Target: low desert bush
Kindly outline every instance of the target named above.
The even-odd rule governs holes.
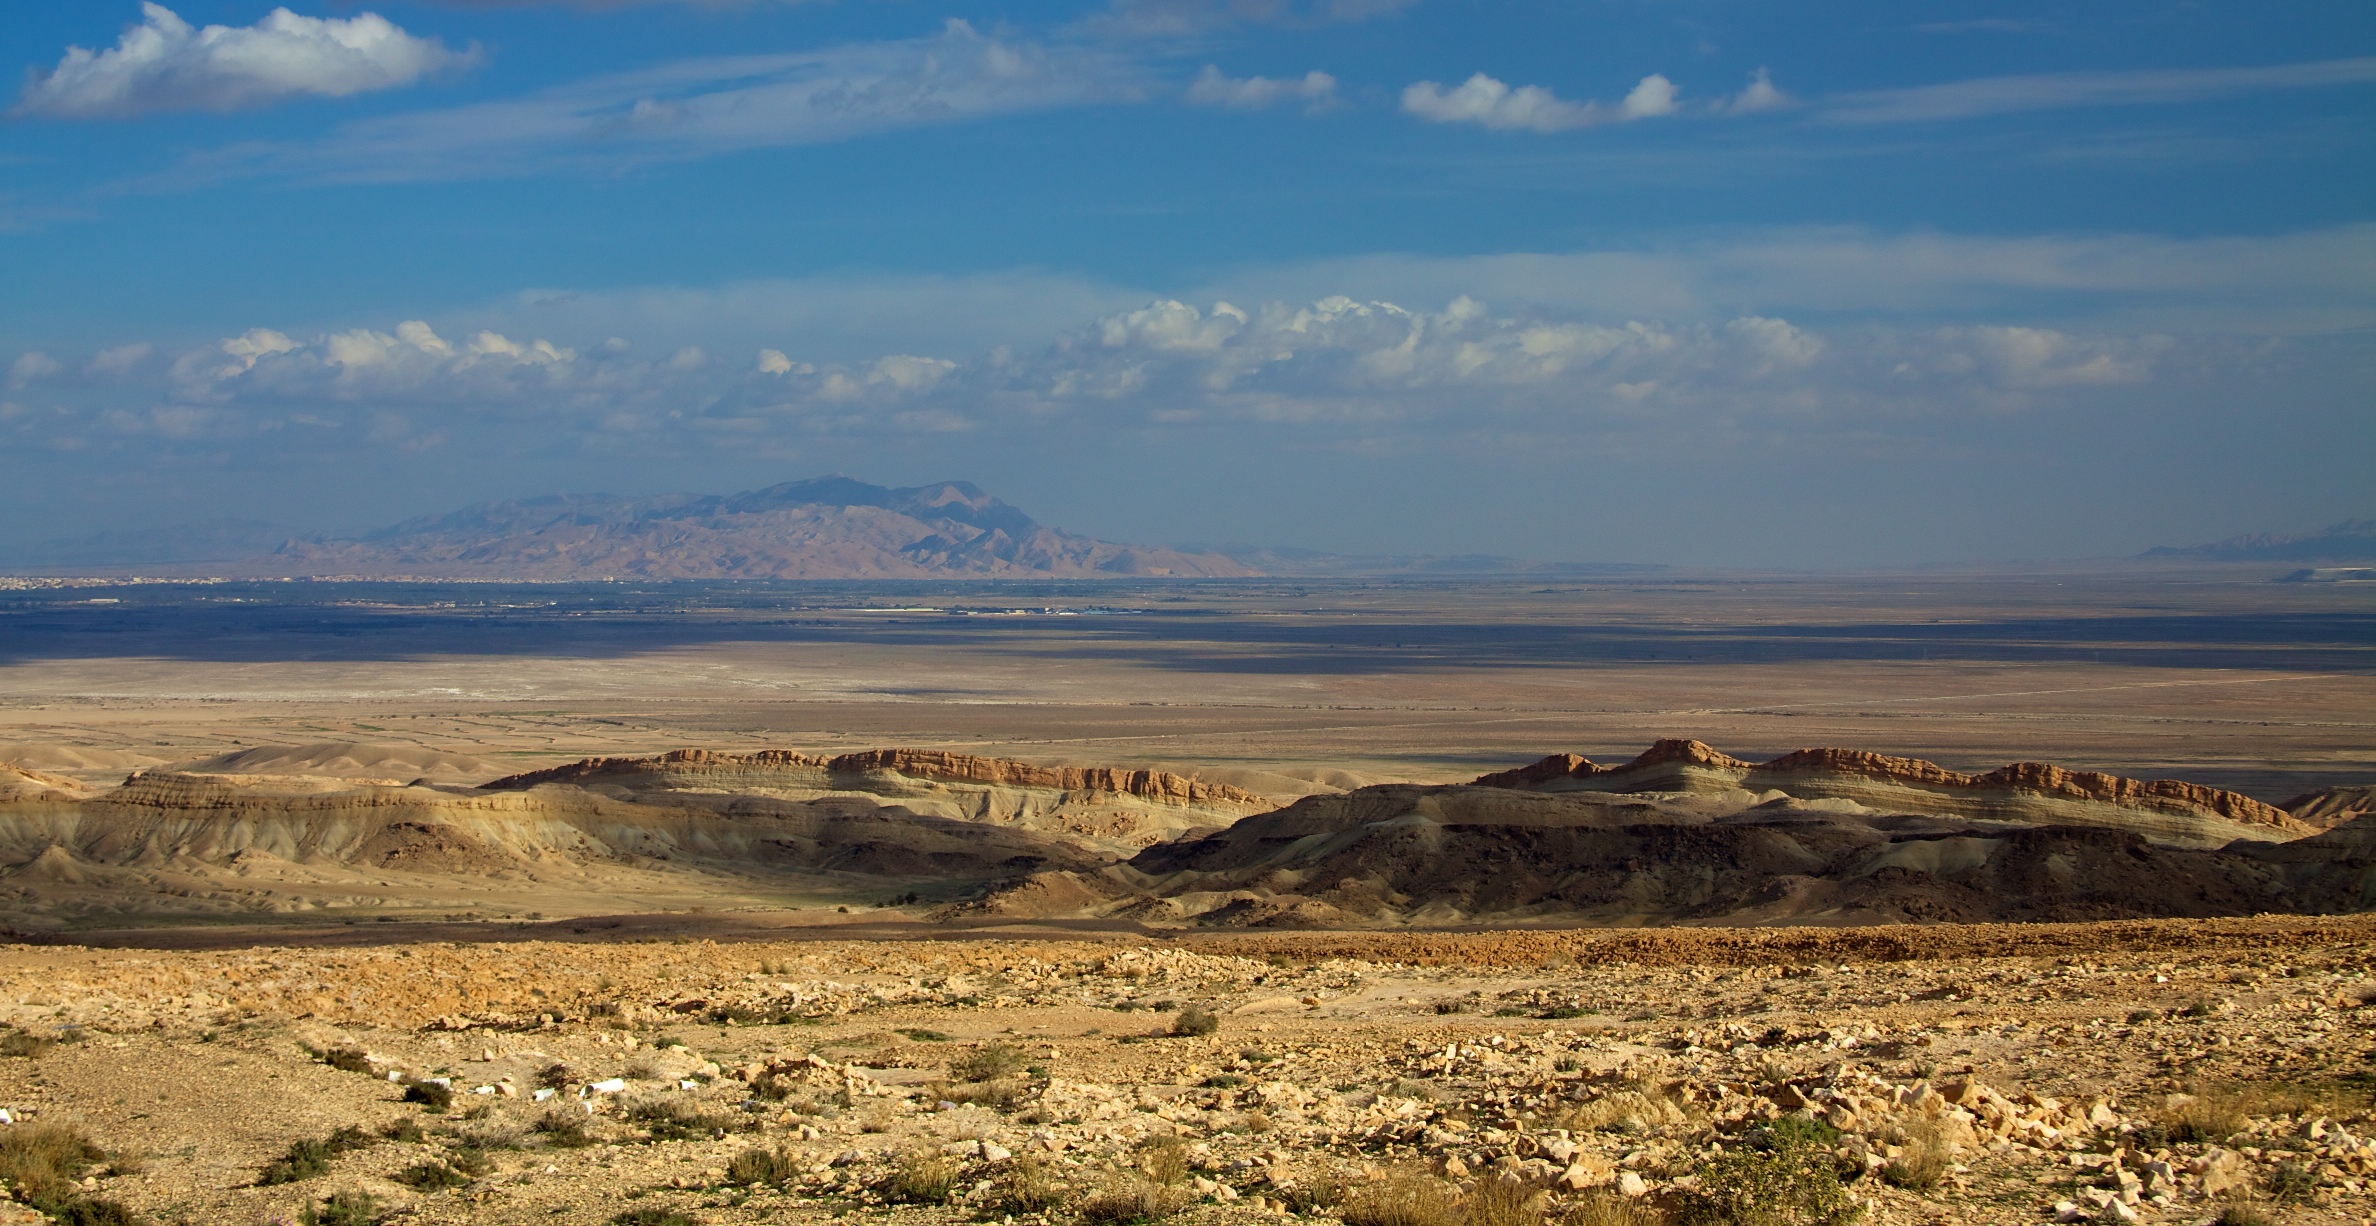
[[[1665,1226],[1667,1218],[1656,1206],[1643,1199],[1630,1198],[1606,1189],[1595,1189],[1585,1193],[1562,1218],[1560,1226]]]
[[[653,1207],[646,1207],[621,1213],[610,1219],[613,1226],[699,1226],[697,1220],[681,1212]]]
[[[1844,1226],[1858,1218],[1860,1212],[1842,1185],[1832,1154],[1817,1146],[1786,1143],[1771,1150],[1744,1149],[1722,1155],[1698,1169],[1698,1187],[1683,1194],[1678,1204],[1681,1226]]]
[[[117,1203],[89,1195],[78,1184],[84,1167],[104,1159],[107,1154],[81,1133],[66,1126],[50,1124],[19,1124],[0,1131],[0,1178],[16,1185],[19,1199],[65,1226],[137,1226],[141,1219]]]
[[[2271,1197],[2281,1202],[2296,1203],[2309,1200],[2315,1191],[2316,1178],[2310,1166],[2303,1161],[2281,1161],[2266,1178],[2266,1187]]]
[[[449,1085],[423,1079],[409,1078],[404,1082],[405,1088],[401,1101],[423,1105],[431,1113],[443,1113],[453,1104],[453,1093]]]
[[[753,1147],[744,1150],[731,1159],[727,1167],[727,1178],[732,1182],[744,1185],[783,1184],[797,1177],[800,1170],[798,1159],[788,1150]]]
[[[593,1143],[585,1117],[564,1110],[552,1110],[539,1117],[531,1126],[533,1131],[543,1137],[547,1144],[560,1148],[583,1148]]]
[[[703,1112],[696,1103],[680,1097],[661,1096],[637,1100],[629,1104],[624,1113],[628,1120],[646,1127],[653,1141],[672,1141],[711,1138],[733,1130],[745,1122],[730,1116]]]
[[[1174,1037],[1201,1037],[1215,1034],[1219,1027],[1219,1018],[1209,1011],[1197,1006],[1192,1005],[1184,1008],[1175,1017],[1169,1032]]]
[[[364,1049],[352,1046],[340,1046],[331,1048],[323,1053],[322,1060],[328,1066],[342,1071],[369,1074],[373,1071]]]
[[[1027,1060],[1021,1051],[1012,1045],[1000,1042],[978,1048],[952,1062],[948,1069],[955,1080],[966,1082],[994,1081],[1016,1075],[1024,1069]]]
[[[317,1205],[308,1205],[301,1214],[302,1226],[374,1226],[380,1220],[376,1199],[366,1192],[338,1192]]]
[[[996,1211],[1008,1215],[1026,1215],[1051,1212],[1063,1207],[1069,1196],[1068,1183],[1061,1172],[1036,1157],[1024,1156],[1007,1161],[994,1176],[989,1205]]]
[[[2225,1208],[2213,1222],[2213,1226],[2278,1226],[2276,1219],[2255,1208],[2237,1205]]]
[[[1139,1176],[1123,1176],[1103,1184],[1081,1200],[1075,1211],[1083,1226],[1121,1226],[1158,1221],[1176,1214],[1190,1202],[1184,1190],[1162,1186]]]
[[[318,1177],[329,1172],[331,1161],[338,1155],[368,1147],[378,1140],[359,1128],[350,1126],[339,1129],[322,1139],[301,1139],[292,1143],[282,1156],[269,1163],[259,1174],[256,1186],[275,1186]]]
[[[573,1070],[564,1063],[555,1062],[540,1069],[537,1075],[537,1087],[557,1090],[565,1089],[571,1082],[574,1076]]]
[[[958,1164],[945,1156],[924,1152],[913,1152],[902,1157],[884,1181],[881,1189],[888,1198],[899,1203],[934,1205],[946,1203],[956,1187],[959,1171]]]
[[[408,1116],[398,1119],[382,1127],[379,1135],[385,1139],[402,1143],[418,1143],[426,1140],[426,1134],[417,1120]]]
[[[428,1192],[464,1186],[470,1182],[470,1178],[441,1161],[428,1161],[413,1165],[389,1176],[392,1181],[421,1192]]]
[[[1353,1187],[1338,1209],[1346,1226],[1457,1226],[1462,1216],[1456,1194],[1451,1187],[1422,1169],[1398,1166],[1378,1178]]]
[[[38,1057],[56,1044],[53,1038],[20,1030],[10,1029],[0,1035],[0,1057],[19,1058]]]

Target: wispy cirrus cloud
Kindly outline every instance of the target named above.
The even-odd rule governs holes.
[[[1822,118],[1839,123],[1868,124],[1931,122],[2024,112],[2095,107],[2179,103],[2256,92],[2340,87],[2376,83],[2376,57],[2353,58],[2256,67],[2099,71],[1990,77],[1911,88],[1834,94],[1821,100],[1817,109]]]
[[[310,18],[279,7],[251,27],[193,26],[159,3],[142,4],[143,22],[126,30],[115,47],[99,51],[72,46],[52,71],[31,75],[11,116],[72,119],[117,118],[159,111],[190,110],[227,111],[268,105],[301,95],[336,97],[409,85],[432,73],[468,65],[479,57],[476,45],[457,53],[435,38],[415,37],[384,18],[367,12],[351,18]]]
[[[1079,23],[1082,31],[1110,37],[1155,38],[1201,35],[1236,26],[1311,27],[1360,22],[1393,15],[1416,5],[1420,0],[1112,0],[1108,7]]]
[[[1088,46],[1044,44],[986,34],[959,19],[930,37],[858,44],[811,52],[692,59],[583,81],[515,99],[369,119],[344,125],[326,139],[300,144],[251,144],[219,150],[184,167],[182,175],[199,177],[264,174],[350,182],[499,177],[571,168],[599,168],[693,158],[751,149],[825,143],[894,130],[1095,103],[1135,101],[1146,94],[1141,72],[1132,62]]]

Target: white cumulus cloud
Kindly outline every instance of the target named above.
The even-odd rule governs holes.
[[[1597,101],[1572,102],[1558,98],[1551,90],[1540,86],[1515,87],[1479,72],[1460,85],[1448,90],[1436,81],[1421,81],[1404,89],[1401,99],[1403,111],[1426,121],[1442,123],[1476,123],[1491,129],[1554,132],[1671,114],[1676,111],[1678,90],[1669,79],[1657,73],[1644,77],[1620,103],[1607,107]]]
[[[435,38],[414,37],[379,15],[367,12],[351,18],[311,18],[278,7],[253,26],[191,25],[161,4],[143,3],[143,22],[126,30],[115,47],[99,51],[72,46],[53,70],[30,78],[12,114],[58,118],[120,117],[150,112],[194,109],[224,111],[266,105],[299,95],[338,97],[408,85],[431,73],[474,61],[476,46],[457,53]]]
[[[61,372],[62,364],[37,349],[20,354],[10,366],[8,384],[13,389],[20,389],[35,381],[51,377]]]
[[[1772,83],[1768,69],[1762,67],[1757,69],[1748,85],[1740,92],[1723,105],[1723,110],[1730,114],[1745,114],[1780,109],[1792,105],[1795,100]]]
[[[1335,101],[1338,82],[1331,74],[1315,70],[1300,78],[1226,77],[1215,65],[1206,65],[1187,92],[1187,99],[1194,104],[1239,109],[1265,109],[1283,102],[1301,100],[1308,112],[1325,109]]]

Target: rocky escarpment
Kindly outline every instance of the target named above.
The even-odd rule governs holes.
[[[829,757],[775,749],[739,755],[687,748],[644,758],[601,757],[495,780],[480,786],[486,790],[518,789],[544,783],[578,783],[655,776],[691,779],[746,772],[760,773],[805,768],[836,774],[885,773],[917,780],[1076,792],[1103,792],[1160,803],[1270,808],[1268,798],[1230,785],[1206,782],[1162,771],[1096,767],[1046,767],[1010,760],[928,750],[891,748],[855,752]]]
[[[2376,813],[2376,785],[2355,785],[2329,788],[2297,796],[2285,802],[2282,807],[2294,818],[2316,829],[2330,829],[2372,813]]]
[[[1269,927],[1563,923],[1765,923],[1990,922],[2349,911],[2376,905],[2376,857],[2356,823],[2315,838],[2200,848],[2159,841],[2120,827],[1873,812],[1853,803],[1710,792],[1643,794],[1404,784],[1307,799],[1206,836],[1156,846],[1104,874],[1049,876],[1014,883],[969,906],[978,913],[1124,916],[1148,921]]]
[[[903,892],[947,895],[1039,871],[1094,870],[1109,857],[1081,840],[916,812],[872,797],[834,796],[797,800],[719,793],[621,798],[566,786],[495,792],[332,779],[148,772],[102,794],[0,799],[0,912],[35,926],[97,915],[211,915],[500,907],[559,915],[632,906],[647,909],[804,897],[874,899]]]
[[[488,792],[559,786],[588,789],[623,798],[672,794],[736,793],[796,800],[864,794],[896,802],[916,812],[995,825],[1037,830],[1099,846],[1118,858],[1191,831],[1224,826],[1248,814],[1276,807],[1270,799],[1248,790],[1160,771],[1094,767],[1048,767],[1009,760],[918,749],[870,750],[828,757],[781,749],[734,755],[689,748],[646,758],[598,758],[500,779],[482,786]]]
[[[2107,826],[2133,830],[2159,842],[2211,848],[2240,838],[2291,839],[2318,830],[2282,809],[2233,792],[2175,780],[2144,781],[2033,762],[2015,763],[1981,775],[1957,772],[1927,761],[1838,748],[1803,749],[1760,764],[1733,758],[1694,740],[1661,740],[1629,763],[1605,767],[1573,754],[1554,755],[1526,766],[1478,777],[1476,786],[1541,790],[1588,790],[1617,793],[1725,791],[1772,792],[1803,800],[1836,799],[1890,811],[2020,821]]]

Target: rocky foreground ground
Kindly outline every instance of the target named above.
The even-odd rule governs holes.
[[[0,950],[0,1169],[14,1192],[0,1219],[100,1222],[737,1223],[810,1220],[1212,1224],[1295,1215],[1362,1226],[1698,1223],[2376,1222],[2374,921],[2287,918],[2036,926],[1552,933],[1219,935],[1180,940],[434,944],[174,953],[15,946]]]

